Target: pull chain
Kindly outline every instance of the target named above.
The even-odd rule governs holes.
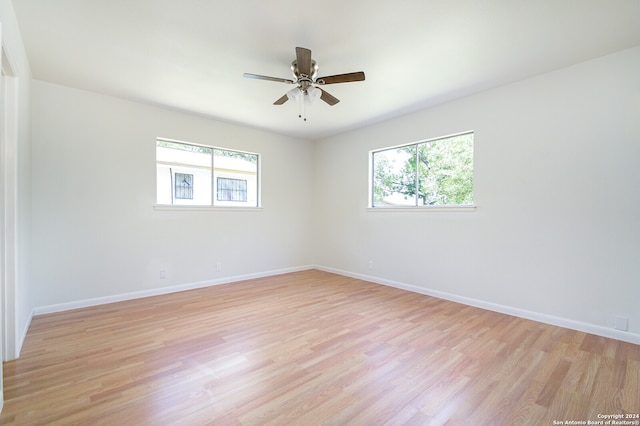
[[[307,94],[303,91],[300,97],[299,114],[299,116],[297,116],[305,121],[307,121],[306,112],[306,108],[305,95]]]
[[[305,122],[307,121],[306,112],[306,103],[304,97],[305,99],[306,92],[303,92],[303,96],[301,96],[301,101],[303,105],[302,104],[303,112],[303,118]]]

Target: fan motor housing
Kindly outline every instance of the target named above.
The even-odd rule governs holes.
[[[313,81],[315,81],[315,80],[317,76],[318,66],[316,62],[317,61],[312,60],[311,63],[311,76],[305,76]],[[297,81],[302,77],[302,76],[299,71],[297,64],[297,60],[294,60],[291,65],[291,70],[293,74]]]

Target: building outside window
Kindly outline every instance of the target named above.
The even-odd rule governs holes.
[[[157,139],[156,146],[157,205],[221,206],[226,207],[259,207],[259,154],[205,146],[164,139]]]

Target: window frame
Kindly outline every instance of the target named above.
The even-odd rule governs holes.
[[[367,210],[371,212],[385,212],[395,211],[418,212],[472,212],[476,210],[475,161],[475,131],[470,130],[422,140],[414,142],[401,144],[370,150],[368,154],[368,161],[369,165],[367,178],[368,182],[368,193]],[[472,172],[473,180],[473,200],[471,204],[428,205],[406,205],[374,206],[375,192],[375,169],[374,158],[375,154],[386,151],[396,149],[415,146],[417,151],[418,145],[429,143],[434,143],[438,141],[469,134],[473,135],[473,168]],[[416,182],[418,179],[418,174],[416,170]]]
[[[262,166],[261,168],[262,155],[258,153],[243,150],[203,144],[162,137],[157,137],[154,142],[154,146],[156,150],[155,166],[156,172],[156,179],[155,192],[156,202],[154,205],[154,210],[190,210],[194,211],[213,210],[254,211],[262,211],[262,198],[261,193],[262,187],[261,182]],[[158,203],[158,159],[157,154],[158,142],[165,142],[192,146],[211,150],[211,169],[210,173],[211,193],[211,204],[170,204]],[[256,156],[256,167],[255,171],[256,177],[256,205],[231,205],[227,204],[221,205],[216,203],[216,186],[215,161],[214,159],[216,150],[251,155]]]

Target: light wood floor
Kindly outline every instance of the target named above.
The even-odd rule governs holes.
[[[4,364],[5,405],[0,424],[41,425],[266,425],[330,425],[439,424],[472,425],[552,425],[554,420],[598,420],[598,414],[640,414],[640,346],[551,326],[314,270],[35,317],[27,336],[20,359]]]

